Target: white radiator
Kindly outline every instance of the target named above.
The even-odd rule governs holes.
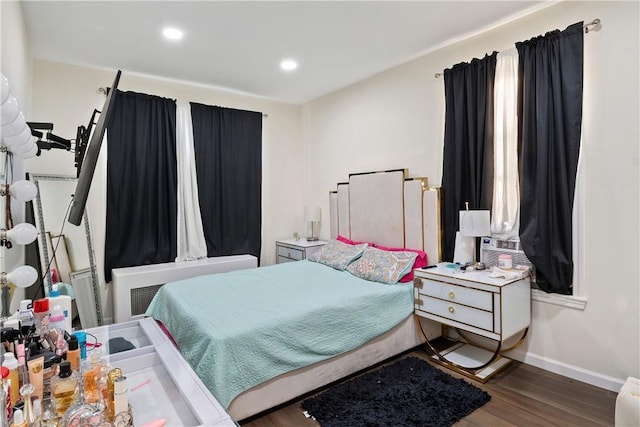
[[[160,287],[166,283],[203,275],[226,272],[257,267],[257,257],[250,255],[234,255],[221,257],[209,258],[203,260],[167,263],[115,269],[112,270],[112,281],[114,301],[114,322],[119,323],[143,318],[146,309]]]
[[[513,266],[520,265],[527,265],[530,269],[530,281],[533,286],[535,283],[535,269],[533,265],[527,257],[522,249],[520,242],[516,240],[501,240],[493,238],[483,237],[481,240],[480,261],[484,263],[487,268],[498,264],[498,257],[502,254],[508,254],[512,256],[512,260]]]

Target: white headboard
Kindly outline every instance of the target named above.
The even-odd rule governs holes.
[[[372,242],[389,247],[403,247],[423,250],[427,253],[430,265],[441,261],[440,202],[439,188],[429,189],[427,178],[407,178],[407,170],[400,169],[387,171],[351,174],[348,183],[339,183],[336,191],[330,193],[330,228],[331,238],[335,238],[339,235],[358,241]]]

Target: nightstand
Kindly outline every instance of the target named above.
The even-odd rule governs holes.
[[[317,240],[315,241],[308,241],[302,238],[298,240],[291,239],[289,240],[280,240],[276,241],[276,264],[293,261],[297,261],[306,259],[315,252],[319,251],[321,247],[327,243],[326,241]]]
[[[480,381],[485,382],[500,370],[507,366],[512,360],[502,356],[503,352],[513,349],[522,342],[528,330],[531,315],[530,282],[528,277],[512,279],[492,278],[488,276],[489,270],[464,272],[449,267],[451,263],[443,263],[429,269],[416,269],[414,283],[415,315],[436,321],[446,326],[453,327],[464,341],[457,342],[444,350],[437,350],[427,338],[427,344],[434,353],[433,361]],[[487,346],[472,342],[463,332],[469,332],[490,343],[494,342],[495,350],[486,350]],[[519,341],[509,349],[502,349],[502,344],[507,340],[520,337]]]

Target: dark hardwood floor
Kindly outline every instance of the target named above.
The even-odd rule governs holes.
[[[616,393],[580,382],[528,365],[514,362],[484,385],[466,378],[466,380],[487,391],[492,397],[491,401],[460,421],[455,425],[461,427],[484,426],[613,426]],[[304,417],[300,405],[302,398],[239,424],[244,427],[319,427],[318,423]],[[399,357],[416,356],[428,360],[427,354],[420,349]],[[460,375],[445,369],[449,374],[460,377]]]

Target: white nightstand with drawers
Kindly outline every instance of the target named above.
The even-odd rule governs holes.
[[[463,272],[450,267],[451,263],[442,263],[433,268],[415,270],[414,288],[415,304],[415,315],[434,320],[444,325],[455,328],[461,338],[465,339],[444,350],[436,350],[427,339],[427,344],[435,354],[434,361],[480,381],[484,382],[508,364],[511,360],[502,356],[502,352],[510,350],[519,344],[526,335],[531,318],[530,282],[528,277],[513,279],[492,278],[488,276],[489,270],[468,272]],[[480,346],[464,333],[469,332],[476,335],[476,341],[486,341],[494,344],[495,350],[490,351]],[[503,342],[521,338],[510,348],[506,350],[502,348]]]
[[[302,238],[298,240],[293,239],[287,240],[280,240],[276,241],[276,264],[293,261],[297,261],[306,259],[314,253],[320,250],[321,247],[327,243],[327,242],[319,240],[311,241]]]

